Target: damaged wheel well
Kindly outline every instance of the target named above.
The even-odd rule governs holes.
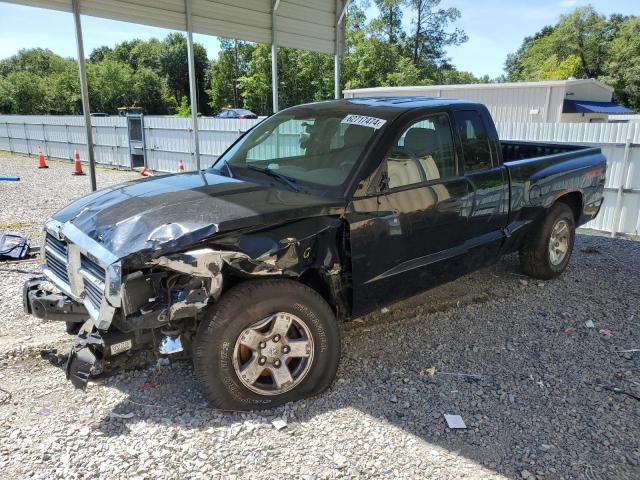
[[[330,305],[336,315],[336,302],[332,295],[330,287],[320,273],[318,269],[308,269],[297,279],[302,283],[306,285],[314,290],[323,297],[324,300]]]

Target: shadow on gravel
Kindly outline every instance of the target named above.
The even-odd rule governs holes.
[[[612,385],[637,394],[640,390],[640,354],[615,352],[640,346],[640,299],[638,281],[640,266],[640,243],[579,235],[577,240],[575,256],[568,273],[556,281],[540,282],[518,275],[517,257],[508,257],[495,266],[389,308],[390,312],[359,319],[343,327],[343,355],[336,382],[326,393],[261,415],[286,415],[291,428],[312,421],[317,415],[352,408],[398,427],[431,444],[441,446],[508,477],[534,475],[540,478],[639,478],[640,401],[605,388]],[[121,402],[97,427],[106,437],[128,434],[129,424],[140,419],[182,429],[219,429],[243,422],[247,415],[214,411],[208,407],[198,388],[189,362],[174,362],[172,366],[128,372],[105,379],[103,383],[126,393],[129,399]],[[468,427],[464,430],[448,430],[443,418],[445,413],[460,414]]]

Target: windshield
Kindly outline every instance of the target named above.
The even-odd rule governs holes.
[[[385,122],[385,120],[357,115],[349,115],[342,112],[322,112],[311,109],[293,109],[275,115],[260,123],[223,155],[216,164],[215,168],[224,172],[226,163],[233,175],[241,176],[258,177],[271,181],[278,179],[282,180],[281,185],[291,187],[294,182],[296,188],[340,192],[342,188],[375,133]]]

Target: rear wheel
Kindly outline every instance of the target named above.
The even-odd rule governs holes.
[[[543,279],[550,279],[559,276],[566,268],[569,262],[575,241],[575,223],[574,214],[570,207],[564,203],[559,202],[552,207],[547,217],[538,228],[525,242],[520,251],[520,261],[523,272],[533,277]]]
[[[331,384],[338,366],[340,347],[338,330],[333,312],[321,296],[309,287],[291,280],[259,280],[242,283],[224,294],[209,317],[201,322],[195,342],[194,357],[195,372],[207,398],[212,406],[225,409],[244,410],[270,408],[321,392]]]

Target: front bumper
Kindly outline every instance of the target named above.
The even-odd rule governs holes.
[[[65,294],[53,292],[52,290],[46,288],[46,283],[50,283],[45,277],[37,277],[26,281],[23,287],[23,307],[26,314],[29,314],[41,319],[57,321],[76,322],[80,323],[84,322],[89,318],[89,314],[84,304],[79,303],[74,300]]]

